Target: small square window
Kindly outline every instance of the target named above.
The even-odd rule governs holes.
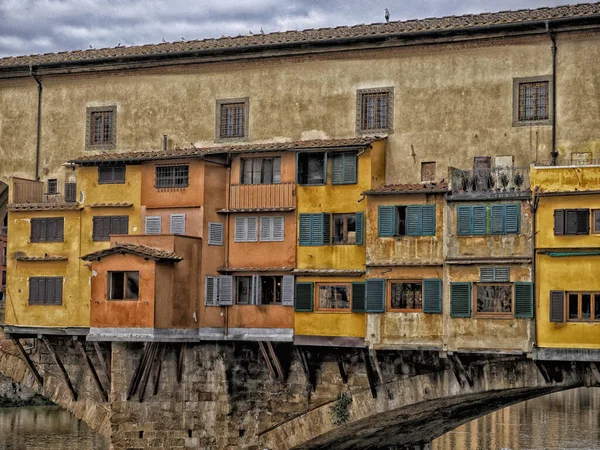
[[[552,88],[551,77],[544,76],[542,77],[519,78],[513,80],[513,126],[530,125],[547,125],[552,123],[552,117],[553,113],[551,100],[552,94]]]
[[[155,188],[160,189],[168,189],[185,188],[189,186],[189,165],[183,164],[181,165],[160,165],[155,167]]]
[[[125,183],[126,166],[99,166],[98,169],[98,184],[121,184]]]
[[[317,309],[324,310],[349,310],[351,306],[351,284],[317,284],[318,299],[317,304]]]
[[[416,311],[422,311],[423,305],[423,293],[422,282],[403,281],[401,282],[391,282],[390,291],[390,310]]]
[[[358,133],[365,133],[370,134],[379,132],[386,133],[393,133],[393,109],[394,105],[393,98],[393,88],[366,89],[357,91],[357,114],[356,125]]]
[[[511,316],[512,316],[513,290],[513,285],[508,283],[504,284],[477,284],[475,293],[476,297],[476,315]]]
[[[58,193],[57,184],[57,179],[48,179],[47,184],[47,195],[55,195]]]
[[[241,184],[276,184],[281,182],[281,157],[275,157],[273,158],[255,158],[241,159]]]
[[[244,139],[248,137],[248,126],[249,98],[241,98],[239,99],[217,100],[216,133],[216,140]]]
[[[436,175],[436,162],[421,162],[421,182],[434,182]]]
[[[108,286],[107,293],[108,295],[107,300],[137,300],[139,297],[139,272],[135,271],[112,271],[108,273]]]
[[[334,228],[333,232],[333,245],[356,245],[356,214],[334,214],[333,217]]]
[[[94,150],[95,149],[112,149],[116,148],[116,106],[110,106],[106,107],[87,107],[86,145],[86,149]]]
[[[327,157],[326,153],[299,153],[297,156],[298,165],[297,170],[297,183],[303,185],[321,185],[326,183],[327,161]]]

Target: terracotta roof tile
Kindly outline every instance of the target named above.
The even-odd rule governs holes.
[[[183,258],[175,253],[164,250],[142,245],[123,243],[116,243],[113,247],[88,254],[81,257],[82,260],[90,261],[99,259],[117,253],[124,253],[133,254],[145,258],[164,261],[172,261],[177,262],[182,260]]]
[[[218,272],[228,273],[237,272],[290,272],[295,269],[292,267],[271,267],[267,268],[251,267],[241,268],[243,267],[238,267],[234,268],[222,268],[218,269]]]
[[[130,207],[134,205],[130,202],[113,202],[111,203],[96,203],[88,205],[91,209],[92,208],[115,207],[120,208]]]
[[[365,274],[365,270],[354,270],[332,269],[294,269],[293,272],[295,275],[304,276],[312,276],[310,275],[319,276],[360,276]]]
[[[9,204],[8,207],[9,211],[48,211],[71,210],[76,210],[81,208],[77,203],[22,203],[20,204]]]
[[[448,183],[443,180],[441,182],[435,183],[398,184],[386,185],[364,192],[365,195],[381,195],[404,194],[442,193],[448,192]]]
[[[47,261],[66,261],[69,259],[66,257],[57,255],[33,256],[28,256],[23,254],[19,254],[14,256],[17,261],[28,261],[32,262]]]
[[[200,158],[208,155],[230,153],[246,153],[280,151],[289,151],[309,149],[321,149],[352,147],[365,147],[378,140],[385,138],[378,136],[364,137],[341,139],[317,140],[311,140],[280,142],[227,145],[208,147],[177,148],[164,151],[160,150],[150,151],[115,153],[103,153],[87,155],[68,161],[77,164],[93,164],[111,162],[135,162],[149,160],[159,160],[185,158]]]
[[[143,57],[171,54],[176,57],[181,53],[203,52],[271,47],[286,45],[302,45],[347,39],[373,38],[435,31],[446,32],[451,30],[464,31],[483,26],[527,23],[560,18],[583,17],[600,14],[600,3],[583,3],[581,4],[497,12],[390,22],[344,26],[332,28],[308,29],[301,31],[290,31],[240,36],[135,46],[71,51],[24,56],[10,57],[0,59],[0,67],[24,66],[68,62],[104,61],[116,58]]]

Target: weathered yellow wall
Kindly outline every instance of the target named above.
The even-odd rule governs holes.
[[[6,323],[12,325],[54,327],[88,327],[90,322],[90,269],[79,259],[80,240],[79,242],[80,210],[68,211],[43,211],[9,212],[10,238],[8,242],[8,268],[6,318]],[[61,306],[28,306],[29,280],[33,276],[63,276],[63,302]],[[64,242],[50,243],[30,243],[30,218],[64,217]],[[23,252],[28,256],[67,256],[67,261],[51,261],[35,262],[15,261],[14,252]]]
[[[600,166],[591,166],[563,167],[559,166],[543,167],[532,166],[530,170],[530,178],[532,191],[535,187],[539,187],[539,192],[554,192],[577,191],[600,190]]]
[[[538,347],[595,348],[600,348],[600,323],[578,323],[574,322],[554,323],[549,322],[549,291],[554,290],[585,292],[600,292],[600,279],[598,272],[600,256],[558,257],[553,257],[546,255],[537,255],[536,283],[536,321],[537,343]]]

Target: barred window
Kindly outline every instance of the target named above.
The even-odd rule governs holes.
[[[164,166],[156,166],[155,173],[155,187],[159,189],[170,188],[184,188],[189,186],[189,165],[166,165]]]
[[[549,94],[549,81],[542,81],[540,82],[535,82],[519,83],[519,121],[527,121],[548,120],[549,116]]]
[[[48,179],[47,184],[47,194],[50,195],[54,195],[58,193],[57,184],[57,179]]]
[[[379,89],[359,90],[357,96],[357,129],[361,132],[370,132],[377,131],[392,132],[393,126],[393,88],[385,88]]]
[[[116,106],[110,106],[108,107],[95,107],[87,109],[87,122],[86,145],[87,149],[97,149],[114,148],[116,145]]]
[[[228,139],[243,138],[247,137],[248,113],[248,103],[247,99],[237,99],[233,100],[217,100],[217,139]]]

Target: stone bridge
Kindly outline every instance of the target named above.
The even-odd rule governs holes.
[[[369,351],[365,349],[318,347],[295,347],[290,344],[248,343],[115,343],[98,346],[65,336],[39,336],[19,339],[17,346],[14,336],[0,340],[0,373],[38,392],[69,411],[109,439],[114,449],[170,448],[245,449],[425,449],[434,438],[462,424],[494,410],[534,397],[582,386],[598,386],[600,375],[596,363],[535,361],[522,355],[443,354],[421,351]]]

